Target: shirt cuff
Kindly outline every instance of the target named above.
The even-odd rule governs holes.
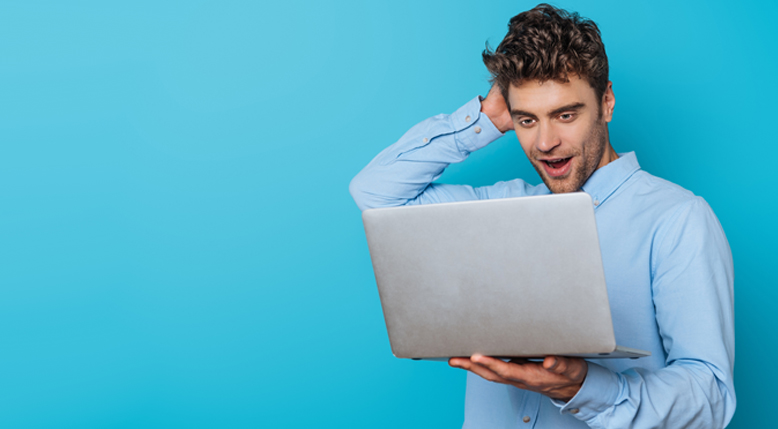
[[[588,362],[588,371],[582,387],[572,399],[566,403],[558,400],[551,399],[553,404],[560,408],[561,414],[570,414],[582,421],[588,421],[594,418],[615,404],[620,390],[620,383],[618,374],[606,368],[592,362]]]
[[[481,97],[477,96],[450,115],[451,122],[455,130],[459,130],[456,136],[457,143],[461,149],[468,152],[472,152],[482,148],[505,134],[500,132],[487,116],[481,112]]]

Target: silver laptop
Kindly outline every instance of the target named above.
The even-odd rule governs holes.
[[[539,357],[554,355],[600,358],[643,357],[651,353],[616,345],[591,197],[584,193],[554,195],[374,209],[363,212],[363,220],[392,351],[396,357],[435,360],[478,353],[499,357]]]

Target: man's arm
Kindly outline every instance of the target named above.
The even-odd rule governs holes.
[[[501,193],[507,192],[506,187],[515,185],[500,184],[496,186],[479,188],[431,183],[438,178],[449,164],[461,162],[467,158],[470,153],[483,147],[502,136],[504,132],[513,128],[513,124],[501,93],[495,86],[490,92],[486,99],[475,98],[450,115],[437,115],[414,126],[397,142],[380,153],[352,180],[349,191],[361,210],[410,204],[420,204],[501,197]]]
[[[562,406],[562,412],[578,411],[575,416],[593,427],[667,427],[704,428],[725,427],[734,414],[736,402],[733,380],[734,352],[734,275],[730,249],[721,226],[710,208],[702,198],[696,197],[683,205],[656,235],[652,253],[652,288],[657,323],[665,350],[667,367],[654,372],[638,369],[615,373],[598,365],[590,363],[586,381],[577,396]]]
[[[733,416],[736,404],[733,380],[734,342],[733,269],[729,246],[719,223],[709,206],[698,196],[680,208],[663,230],[657,233],[652,258],[652,285],[657,323],[667,355],[667,367],[654,371],[637,368],[617,373],[589,361],[582,378],[578,360],[567,358],[551,366],[552,356],[541,363],[516,363],[480,356],[452,359],[451,364],[471,371],[488,380],[539,392],[558,400],[552,401],[565,413],[571,414],[594,428],[660,427],[705,428],[725,427]],[[575,384],[583,378],[583,385]],[[577,392],[570,400],[570,392]]]

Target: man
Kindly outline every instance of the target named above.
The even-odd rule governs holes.
[[[450,115],[438,115],[413,127],[398,142],[383,151],[351,182],[350,191],[361,210],[368,208],[582,191],[592,195],[617,342],[652,352],[650,357],[638,359],[588,360],[550,356],[541,362],[505,361],[480,355],[450,359],[449,365],[468,370],[464,428],[573,427],[625,428],[630,427],[712,428],[726,426],[736,409],[733,381],[734,347],[733,272],[730,249],[717,218],[701,197],[640,170],[635,153],[616,154],[609,141],[608,127],[616,104],[608,74],[608,64],[598,27],[592,22],[548,5],[542,4],[511,19],[508,34],[494,52],[484,51],[483,59],[495,82],[486,99],[475,98]],[[535,187],[519,179],[478,188],[433,183],[450,163],[463,161],[472,152],[485,146],[513,128],[522,147],[544,183]]]

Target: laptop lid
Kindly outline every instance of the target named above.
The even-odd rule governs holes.
[[[402,358],[444,358],[480,354],[507,357],[539,357],[549,355],[593,357],[644,357],[648,352],[616,347],[592,202],[585,192],[541,196],[374,209],[363,212],[363,220],[393,355]]]

